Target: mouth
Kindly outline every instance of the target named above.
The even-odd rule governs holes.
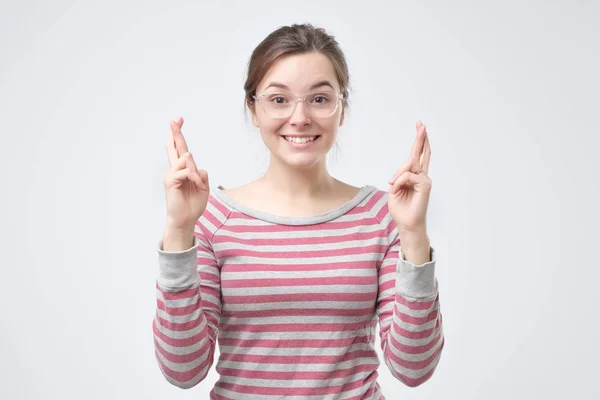
[[[316,135],[312,136],[282,136],[282,138],[292,145],[301,146],[305,146],[309,145],[313,143],[319,139],[321,135]]]

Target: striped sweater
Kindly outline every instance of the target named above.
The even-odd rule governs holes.
[[[159,271],[156,285],[157,307],[153,327],[156,358],[161,371],[168,382],[182,388],[191,388],[204,379],[213,364],[216,343],[221,353],[215,367],[220,377],[210,393],[210,399],[268,400],[273,399],[313,400],[332,399],[386,399],[377,381],[380,360],[375,348],[375,335],[379,333],[384,362],[397,380],[409,386],[418,386],[430,378],[437,366],[444,343],[435,266],[435,249],[430,250],[431,262],[416,266],[403,258],[397,229],[388,210],[387,192],[365,185],[354,198],[333,211],[310,217],[284,217],[260,212],[237,203],[218,188],[212,190],[206,210],[196,224],[194,247],[180,252],[166,252],[159,241],[158,254]]]

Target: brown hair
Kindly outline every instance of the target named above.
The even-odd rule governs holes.
[[[270,33],[254,50],[248,63],[247,79],[244,85],[246,106],[252,111],[255,101],[253,97],[256,93],[258,85],[274,62],[283,57],[289,55],[315,52],[326,55],[332,63],[344,98],[343,104],[346,109],[349,87],[349,74],[345,56],[334,37],[326,32],[323,28],[317,28],[310,24],[295,24],[288,26],[283,26]]]

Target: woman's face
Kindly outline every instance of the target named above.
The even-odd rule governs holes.
[[[283,57],[273,64],[257,88],[257,95],[265,94],[261,101],[265,103],[271,102],[272,107],[280,107],[284,104],[298,104],[289,118],[277,119],[266,113],[260,101],[256,101],[252,117],[254,125],[259,128],[263,140],[272,156],[291,166],[303,168],[311,167],[325,160],[327,154],[335,142],[339,126],[343,125],[343,110],[342,101],[332,98],[332,102],[338,101],[336,111],[330,116],[323,116],[327,113],[315,111],[312,115],[306,106],[325,109],[325,96],[308,97],[305,105],[301,102],[296,103],[295,98],[311,93],[340,93],[340,88],[333,65],[325,55],[318,53],[306,53]],[[295,96],[291,99],[286,93],[290,93]],[[313,106],[308,105],[312,102]]]

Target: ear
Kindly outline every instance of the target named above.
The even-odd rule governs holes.
[[[256,116],[256,114],[255,105],[247,102],[247,106],[252,116],[252,122],[254,126],[258,128],[259,127],[258,120]]]
[[[345,109],[342,109],[342,110],[339,126],[341,127],[343,125],[344,121],[345,113]]]

